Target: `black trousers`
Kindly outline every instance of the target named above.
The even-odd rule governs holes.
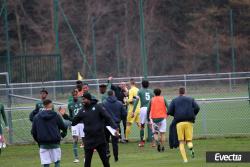
[[[107,148],[106,146],[107,151],[107,155],[111,154],[110,153],[109,145],[110,139],[111,136],[111,141],[113,150],[113,154],[115,159],[118,159],[118,145],[119,137],[114,136],[107,130],[105,130],[105,134],[107,143]]]
[[[122,120],[123,127],[124,133],[123,131],[124,137],[126,132],[127,118],[127,114],[123,116],[122,116],[121,120]],[[121,135],[121,132],[120,123],[118,127],[119,127],[119,132]],[[127,110],[126,107],[125,109]]]
[[[101,160],[102,160],[103,166],[104,167],[110,167],[109,160],[106,154],[106,144],[102,144],[100,145],[95,148],[97,151]],[[84,167],[91,167],[91,162],[94,150],[95,149],[86,149],[85,147],[85,160]]]

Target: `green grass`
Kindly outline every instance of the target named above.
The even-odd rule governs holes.
[[[250,138],[220,138],[218,139],[194,140],[194,144],[196,156],[194,160],[189,158],[189,163],[184,165],[178,150],[176,149],[172,150],[168,149],[163,153],[158,153],[153,147],[152,149],[148,143],[145,148],[138,148],[137,143],[121,144],[119,146],[119,163],[114,163],[112,156],[110,160],[112,167],[153,167],[151,166],[160,167],[167,167],[165,166],[178,167],[182,166],[191,167],[230,167],[245,166],[249,166],[249,164],[221,164],[205,163],[205,155],[206,151],[250,151],[250,143],[249,145]],[[2,154],[0,157],[0,167],[29,167],[40,166],[40,163],[38,151],[38,147],[35,145],[22,145],[20,146],[10,146],[2,152]],[[73,164],[72,144],[61,144],[62,152],[62,160],[61,167],[83,167],[82,160],[80,164]],[[92,162],[92,167],[98,167],[102,166],[99,158],[97,153],[95,153]]]

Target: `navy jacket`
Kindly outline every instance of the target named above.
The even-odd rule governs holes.
[[[67,128],[64,123],[62,119],[56,112],[52,111],[47,111],[43,110],[45,111],[40,111],[34,118],[32,125],[32,129],[31,132],[34,139],[39,145],[55,144],[59,144],[61,139],[61,137],[65,137],[67,133]],[[60,132],[62,131],[63,133]]]
[[[117,99],[115,96],[111,96],[106,99],[106,100],[103,104],[103,105],[112,118],[115,123],[119,124],[122,118],[122,117],[126,116],[126,112],[124,106],[123,108],[123,104],[119,101]]]
[[[186,121],[194,123],[195,121],[196,116],[198,113],[200,109],[200,108],[193,98],[185,96],[179,96],[173,100],[172,101],[169,107],[168,111],[168,115],[169,115],[173,116],[177,123]]]
[[[176,124],[177,124],[175,120],[173,118],[172,122],[169,127],[169,145],[170,149],[177,148],[179,147],[179,144],[177,131]]]
[[[115,129],[119,128],[117,126],[112,119],[105,109],[102,104],[97,104],[97,101],[92,101],[92,103],[88,106],[84,105],[83,109],[79,111],[77,115],[73,118],[72,122],[72,126],[74,126],[81,122],[85,123],[84,124],[85,140],[85,148],[88,149],[93,149],[102,144],[106,144],[105,131],[106,125]]]

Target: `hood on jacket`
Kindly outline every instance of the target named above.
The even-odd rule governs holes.
[[[106,100],[107,102],[114,103],[118,100],[117,99],[115,96],[109,96]]]
[[[42,119],[46,120],[50,120],[57,116],[57,113],[53,111],[42,111],[38,114],[40,115]]]

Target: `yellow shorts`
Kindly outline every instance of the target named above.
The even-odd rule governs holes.
[[[133,119],[132,116],[131,118],[132,113],[133,112],[128,112],[127,117],[127,122],[132,123],[136,122],[137,123],[139,124],[140,122],[140,113],[139,112],[135,112],[134,115]]]
[[[177,127],[178,140],[181,141],[191,141],[193,138],[193,123],[187,122],[179,122],[181,123],[177,123],[176,127]]]

